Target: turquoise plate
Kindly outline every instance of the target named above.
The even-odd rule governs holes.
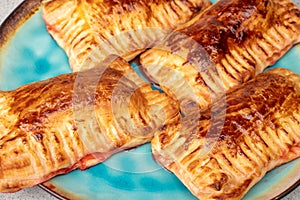
[[[84,171],[76,170],[65,175],[58,176],[40,186],[58,197],[64,199],[89,199],[118,200],[137,199],[150,200],[154,199],[161,200],[165,199],[180,200],[184,199],[189,200],[196,199],[175,176],[156,164],[152,158],[150,145],[147,144],[135,149],[117,154],[113,156],[103,163]],[[24,84],[41,80],[61,74],[71,72],[67,57],[64,52],[47,33],[46,28],[41,16],[40,5],[40,1],[36,0],[27,0],[17,8],[17,9],[2,25],[0,31],[0,90],[9,90],[14,89]],[[287,164],[281,166],[271,171],[256,185],[252,188],[244,198],[244,200],[255,199],[268,199],[277,198],[285,194],[298,184],[300,179],[300,158]],[[272,67],[286,67],[300,74],[300,45],[293,48],[280,60]]]

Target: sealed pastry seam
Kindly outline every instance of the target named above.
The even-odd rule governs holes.
[[[194,14],[210,5],[209,0],[203,0],[197,1],[193,0],[185,1],[178,0],[166,1],[156,0],[144,1],[105,1],[101,0],[91,1],[65,0],[59,1],[51,1],[43,2],[43,17],[46,23],[48,31],[62,48],[66,51],[73,71],[78,71],[82,69],[91,68],[95,59],[100,61],[111,54],[117,54],[129,60],[130,60],[157,41],[162,39],[169,31],[175,28],[179,25],[189,20]]]
[[[141,55],[140,60],[143,70],[152,80],[161,85],[164,91],[181,94],[185,87],[182,83],[182,77],[186,84],[194,90],[192,92],[195,97],[186,96],[181,98],[191,98],[199,103],[202,108],[206,108],[215,97],[219,93],[249,80],[257,74],[261,73],[266,67],[272,65],[294,45],[300,42],[300,10],[291,1],[287,0],[282,1],[274,0],[241,1],[237,0],[224,0],[217,2],[185,24],[176,29],[176,31],[168,36],[165,41],[152,48]]]
[[[173,129],[172,132],[156,134],[152,142],[153,153],[158,162],[174,173],[189,189],[194,195],[200,199],[241,199],[252,186],[256,183],[270,170],[276,167],[299,157],[300,155],[299,147],[300,143],[300,102],[299,89],[300,77],[289,70],[277,68],[260,75],[248,82],[228,92],[226,98],[226,113],[224,122],[219,136],[208,151],[203,153],[207,134],[211,126],[219,126],[221,123],[213,123],[211,110],[209,108],[201,114],[201,117],[192,124],[196,131],[191,134],[190,130],[180,129]],[[216,116],[217,122],[222,121],[222,116]],[[217,106],[221,102],[215,102]],[[212,130],[218,130],[217,127]]]
[[[148,83],[143,82],[136,75],[125,76],[133,71],[127,62],[117,57],[101,74],[101,77],[96,77],[105,66],[82,72],[62,75],[51,79],[26,85],[15,90],[1,93],[1,121],[0,125],[2,129],[0,136],[0,192],[12,192],[41,183],[59,174],[68,172],[76,168],[85,169],[102,161],[114,153],[138,146],[151,140],[155,132],[160,131],[163,126],[166,131],[173,126],[175,119],[179,117],[179,110],[175,101],[171,98],[157,91],[153,91]],[[128,106],[123,106],[127,102],[118,102],[113,99],[120,99],[128,95]],[[113,103],[118,112],[117,116],[111,107]],[[113,94],[117,87],[118,93]],[[94,83],[94,88],[90,89]]]

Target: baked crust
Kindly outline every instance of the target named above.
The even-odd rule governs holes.
[[[295,44],[300,41],[300,10],[290,0],[220,0],[169,35],[164,42],[147,51],[140,56],[140,62],[144,71],[152,80],[160,85],[166,93],[175,93],[181,102],[187,98],[191,99],[199,103],[200,107],[205,109],[219,93],[223,93],[231,87],[244,83],[263,71],[267,67],[273,64]],[[188,85],[192,90],[186,91]]]
[[[195,113],[188,116],[189,123],[183,128],[172,131],[158,133],[151,142],[155,159],[177,176],[195,196],[202,200],[209,199],[241,199],[252,186],[256,183],[270,170],[300,156],[300,77],[289,70],[276,68],[258,76],[250,81],[229,91],[226,96],[225,104],[220,100],[214,103],[216,113],[213,113],[211,108],[201,113],[200,119]]]
[[[65,51],[68,56],[73,71],[77,71],[93,67],[94,63],[102,60],[110,54],[117,54],[128,60],[130,60],[145,49],[152,45],[157,41],[162,39],[170,30],[187,21],[196,13],[207,7],[211,4],[208,0],[173,0],[169,1],[155,0],[121,0],[113,1],[95,0],[91,1],[85,0],[81,1],[75,0],[52,0],[43,2],[43,16],[49,32],[57,42]],[[108,40],[106,43],[102,43]]]
[[[138,146],[151,140],[155,132],[159,131],[162,126],[167,130],[172,127],[173,121],[179,117],[179,110],[175,101],[158,91],[153,91],[148,83],[143,82],[134,72],[128,63],[120,58],[116,58],[93,69],[78,73],[66,74],[47,80],[26,85],[12,91],[1,92],[0,155],[0,192],[12,192],[41,183],[59,174],[66,173],[76,168],[85,169],[103,161],[112,154],[120,151]]]

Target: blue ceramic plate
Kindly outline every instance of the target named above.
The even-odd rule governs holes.
[[[181,183],[174,175],[165,170],[155,163],[151,155],[151,149],[149,143],[135,149],[114,155],[103,163],[84,171],[75,170],[69,174],[58,176],[40,186],[60,198],[77,199],[89,199],[118,200],[137,199],[150,200],[154,199],[161,200],[167,199],[178,200],[184,199],[189,200],[196,199]],[[30,82],[41,80],[61,74],[71,72],[66,55],[57,45],[47,32],[46,28],[41,16],[40,6],[38,0],[27,0],[11,15],[1,27],[0,38],[0,89],[5,90],[11,90]],[[300,158],[270,172],[256,185],[249,192],[243,199],[270,199],[278,197],[284,194],[299,183],[300,177]],[[273,67],[279,66],[288,68],[300,74],[300,44],[292,49],[280,60]]]

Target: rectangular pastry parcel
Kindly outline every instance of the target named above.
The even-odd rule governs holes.
[[[153,81],[160,85],[165,92],[176,94],[181,102],[185,99],[189,98],[197,102],[201,108],[206,108],[218,94],[223,93],[231,87],[244,83],[263,71],[267,67],[272,65],[294,45],[300,41],[300,11],[298,7],[289,0],[219,0],[214,4],[188,22],[178,28],[168,36],[165,40],[141,55],[140,58],[141,67],[145,73]]]
[[[193,16],[211,4],[209,0],[173,0],[169,1],[159,0],[119,0],[115,1],[109,0],[97,0],[91,1],[85,0],[81,1],[77,0],[51,0],[43,2],[43,17],[46,23],[48,31],[62,48],[64,49],[69,58],[69,61],[73,71],[77,71],[93,67],[95,60],[99,62],[112,54],[117,54],[128,60],[130,60],[150,46],[164,37],[168,31],[175,29],[179,25],[189,20]]]
[[[156,134],[152,142],[153,153],[156,160],[178,177],[196,197],[202,200],[211,199],[237,200],[242,198],[252,186],[258,182],[268,171],[278,166],[300,157],[300,76],[286,69],[276,68],[258,76],[252,80],[227,92],[225,96],[214,103],[215,109],[210,108],[202,112],[200,117],[195,113],[191,113],[188,117],[186,124],[178,125],[178,128]]]

